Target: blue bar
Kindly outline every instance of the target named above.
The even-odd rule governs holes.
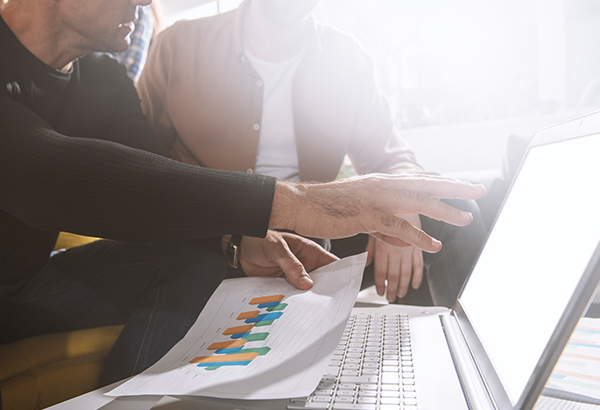
[[[576,328],[575,331],[575,332],[588,333],[595,334],[600,333],[600,330],[588,329],[580,329]]]
[[[253,323],[272,320],[279,318],[283,313],[284,312],[273,312],[269,313],[261,314],[254,318],[248,319],[245,320],[245,323]]]
[[[279,305],[280,302],[270,302],[266,303],[263,303],[258,305],[257,307],[260,308],[265,308],[273,306],[275,306]]]
[[[231,339],[242,339],[247,337],[250,333],[251,332],[245,332],[247,333],[243,333],[233,334],[231,335]]]
[[[209,363],[205,363],[197,364],[198,367],[209,367],[230,366],[243,366],[247,365],[252,361],[233,361],[231,362],[227,362]]]
[[[242,349],[242,347],[237,347],[237,348],[219,349],[215,350],[215,354],[226,354],[237,353],[241,351]]]
[[[590,344],[586,343],[574,342],[568,342],[569,345],[574,346],[578,346],[592,348],[600,348],[600,345]]]

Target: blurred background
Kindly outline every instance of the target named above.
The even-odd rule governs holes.
[[[398,125],[426,168],[459,176],[470,176],[475,171],[483,181],[493,179],[501,170],[509,135],[530,136],[537,129],[597,110],[600,105],[600,0],[465,0],[450,2],[446,0],[323,0],[315,11],[317,19],[337,26],[357,37],[374,58],[382,86],[396,115]],[[240,0],[201,1],[197,0],[161,0],[166,23],[225,12],[239,6]]]

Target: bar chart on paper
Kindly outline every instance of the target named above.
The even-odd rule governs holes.
[[[560,391],[580,396],[580,399],[600,405],[600,319],[582,318],[574,331],[557,364],[546,386],[556,391]]]
[[[200,395],[223,398],[268,399],[307,395],[315,388],[340,338],[359,290],[366,257],[363,253],[335,262],[314,273],[314,285],[308,292],[295,289],[286,279],[256,277],[224,280],[216,290],[185,337],[154,365],[139,375],[111,391],[109,395],[169,394],[176,395]]]
[[[223,366],[245,366],[251,363],[256,357],[265,355],[272,349],[268,346],[252,347],[252,342],[265,341],[269,337],[268,327],[283,315],[285,309],[288,305],[282,302],[284,295],[272,295],[252,298],[248,304],[256,309],[240,313],[235,319],[244,324],[226,328],[222,334],[227,340],[213,343],[207,347],[208,351],[214,352],[214,354],[205,356],[196,357],[189,362],[203,368],[207,370],[215,370]]]

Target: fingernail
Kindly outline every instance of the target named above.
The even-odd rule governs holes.
[[[432,242],[431,240],[432,245],[435,249],[437,251],[441,250],[442,246],[442,243],[438,240],[432,238]]]
[[[302,286],[303,285],[313,284],[313,282],[311,278],[307,276],[302,276],[303,277],[300,277],[299,282]]]

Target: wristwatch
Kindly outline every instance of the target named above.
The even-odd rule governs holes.
[[[225,249],[225,256],[228,263],[232,268],[237,269],[239,268],[239,257],[241,250],[241,245],[242,235],[232,235],[230,239],[226,244]]]

